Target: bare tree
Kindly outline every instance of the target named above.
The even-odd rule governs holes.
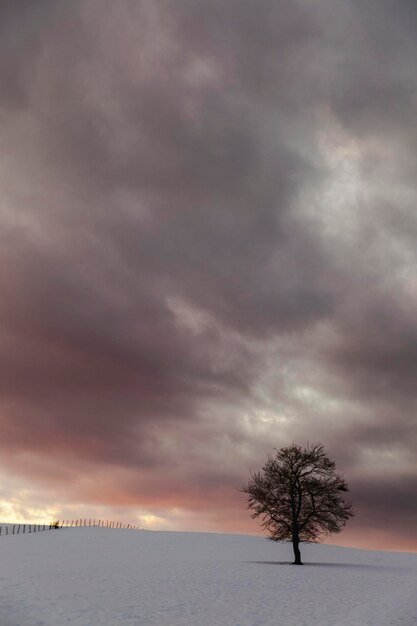
[[[251,518],[259,518],[261,526],[269,533],[269,538],[274,541],[292,541],[295,559],[294,564],[302,565],[299,542],[317,542],[322,535],[340,532],[349,518],[353,516],[352,505],[344,499],[343,494],[349,490],[344,478],[335,471],[335,462],[329,459],[324,450],[323,445],[318,443],[303,448],[294,444],[275,451],[275,455],[269,455],[267,460],[261,471],[253,474],[247,484],[241,490],[248,495],[248,508],[252,510]]]

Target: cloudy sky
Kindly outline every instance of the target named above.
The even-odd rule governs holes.
[[[349,483],[357,514],[336,543],[417,550],[417,125],[417,5],[413,0],[80,0],[0,0],[0,516],[4,521],[99,516],[139,523],[148,528],[257,532],[257,524],[248,516],[240,486],[273,448],[294,442],[322,441]]]

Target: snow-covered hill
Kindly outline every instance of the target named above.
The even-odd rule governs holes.
[[[80,626],[367,626],[417,626],[417,554],[368,551],[321,545],[303,546],[302,555],[305,563],[303,567],[291,566],[291,546],[271,543],[260,537],[214,534],[75,528],[29,534],[9,535],[0,537],[0,626],[58,626],[69,624]]]

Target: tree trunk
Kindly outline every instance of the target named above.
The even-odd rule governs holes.
[[[294,537],[292,541],[294,554],[295,559],[293,564],[300,565],[302,565],[301,556],[299,546],[299,539]]]

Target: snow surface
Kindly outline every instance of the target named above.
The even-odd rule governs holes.
[[[59,626],[67,624],[87,626],[395,626],[417,626],[417,554],[359,550],[322,545],[303,545],[302,554],[305,566],[292,566],[290,545],[272,543],[261,537],[217,534],[119,530],[99,528],[74,528],[0,537],[0,626]]]

